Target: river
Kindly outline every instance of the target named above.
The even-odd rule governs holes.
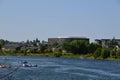
[[[95,60],[79,59],[61,58],[57,58],[39,57],[21,57],[11,56],[7,56],[8,59],[7,60],[3,59],[4,57],[5,56],[0,56],[0,63],[4,65],[11,65],[12,67],[8,69],[7,68],[1,69],[0,70],[0,80],[120,80],[120,63],[119,61]],[[20,61],[27,61],[31,63],[32,64],[36,64],[39,66],[37,67],[21,67],[20,65]],[[14,69],[19,68],[16,70]]]

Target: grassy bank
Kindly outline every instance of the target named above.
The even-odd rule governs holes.
[[[56,57],[67,58],[71,58],[84,59],[98,60],[111,60],[120,61],[120,58],[115,58],[111,57],[103,59],[104,58],[100,58],[94,59],[94,58],[92,54],[88,54],[84,55],[76,54],[68,53],[62,54],[56,53],[58,54],[54,53],[38,53],[40,54],[36,53],[29,53],[25,54],[21,53],[13,53],[15,54],[7,53],[0,53],[0,56],[34,56],[47,57]]]
[[[104,58],[100,58],[94,59],[93,55],[91,54],[82,55],[69,53],[62,54],[59,56],[57,56],[53,53],[43,53],[41,54],[28,54],[25,56],[35,56],[48,57],[56,57],[67,58],[71,58],[84,59],[97,60],[109,60],[120,61],[120,58],[115,58],[111,57],[103,59]]]

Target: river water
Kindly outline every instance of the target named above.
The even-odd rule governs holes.
[[[5,56],[1,56],[0,59],[0,63],[4,65],[11,65],[12,67],[8,69],[4,68],[0,69],[0,80],[120,80],[120,62],[118,61],[110,61],[96,60],[78,59],[60,58],[55,58],[37,57],[21,57],[11,56],[7,56],[8,60],[3,59],[4,57]],[[21,67],[20,65],[20,61],[27,61],[32,64],[36,64],[39,66],[37,67]],[[17,68],[19,69],[16,69]]]

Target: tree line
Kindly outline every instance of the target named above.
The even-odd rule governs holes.
[[[24,44],[27,45],[31,45],[32,43],[32,45],[37,47],[37,52],[36,50],[32,48],[28,49],[26,48],[23,50],[11,50],[8,52],[6,53],[11,53],[12,55],[14,54],[21,53],[25,55],[29,54],[30,53],[34,54],[36,53],[41,54],[52,53],[55,55],[53,56],[59,57],[66,53],[68,54],[69,53],[75,55],[91,55],[94,59],[98,59],[113,58],[120,58],[120,51],[118,42],[114,39],[113,39],[110,41],[104,44],[106,45],[103,46],[100,44],[94,42],[90,43],[88,41],[82,40],[75,40],[70,42],[66,42],[62,44],[57,43],[53,43],[53,45],[50,45],[44,44],[44,41],[41,42],[37,39],[32,41],[27,40]],[[1,39],[0,42],[0,53],[5,53],[2,50],[2,46],[6,44],[7,43],[9,43],[9,41]]]
[[[94,42],[92,43],[88,43],[87,41],[81,40],[75,40],[71,42],[67,42],[62,45],[62,48],[68,52],[75,54],[86,55],[88,54],[94,57],[94,59],[100,59],[111,58],[109,57],[114,58],[120,58],[120,50],[118,42],[114,39],[112,39],[112,40],[108,42],[103,46],[100,44]]]

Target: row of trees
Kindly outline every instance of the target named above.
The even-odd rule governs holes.
[[[117,41],[113,40],[110,41],[107,45],[103,46],[99,45],[101,44],[95,43],[91,43],[89,44],[88,42],[81,40],[75,40],[71,42],[67,42],[62,45],[62,49],[66,50],[68,52],[75,54],[83,54],[81,55],[87,54],[91,54],[95,59],[100,58],[104,59],[110,57],[116,58],[120,58],[120,52]],[[112,46],[112,48],[108,47],[111,46]]]
[[[33,45],[38,47],[38,49],[37,49],[39,54],[44,53],[44,54],[47,53],[52,53],[52,52],[56,54],[54,55],[62,55],[62,52],[65,51],[67,52],[65,53],[69,53],[83,55],[89,54],[92,55],[95,59],[102,58],[104,58],[102,59],[110,57],[119,58],[120,56],[120,50],[115,47],[119,45],[118,44],[116,40],[114,39],[113,39],[104,46],[99,45],[101,44],[94,43],[90,43],[86,41],[82,40],[75,40],[71,42],[66,42],[62,44],[56,43],[55,43],[52,45],[47,45],[43,44],[44,42],[42,41],[41,43],[36,37],[36,40],[30,41],[28,40],[24,43],[28,45],[35,44]],[[6,53],[24,53],[22,54],[27,55],[29,53],[33,53],[37,52],[35,50],[31,48],[32,49],[27,50],[29,49],[21,50],[12,50]],[[1,49],[4,44],[8,43],[9,42],[1,39],[0,42],[0,52],[2,52],[2,50]],[[51,50],[54,48],[56,48],[56,50],[54,51]],[[111,48],[107,47],[109,46],[114,46]]]

